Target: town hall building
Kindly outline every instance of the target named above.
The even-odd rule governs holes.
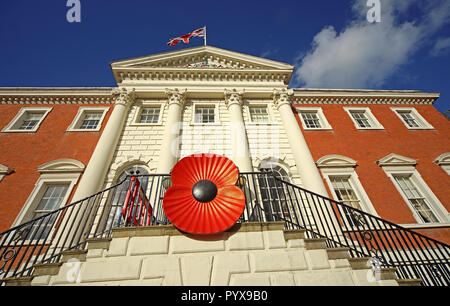
[[[210,46],[201,46],[113,62],[110,66],[118,86],[111,88],[0,88],[0,278],[5,285],[307,285],[449,285],[449,249],[450,122],[433,107],[440,93],[411,90],[364,90],[289,88],[294,66],[288,64]],[[194,182],[209,181],[206,185],[195,185],[186,197],[175,190]],[[68,271],[77,263],[79,270],[76,278],[69,277]],[[238,202],[242,210],[232,214]]]

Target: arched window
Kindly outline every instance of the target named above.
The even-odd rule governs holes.
[[[128,190],[130,186],[131,176],[136,176],[140,183],[142,188],[145,192],[147,191],[149,176],[144,176],[149,174],[148,170],[144,166],[140,165],[134,165],[125,169],[119,176],[116,183],[124,182],[116,188],[111,204],[110,209],[108,220],[106,226],[106,230],[109,230],[113,227],[118,227],[123,223],[123,219],[121,215],[123,206],[125,201]],[[128,175],[128,180],[124,181],[127,177]]]
[[[258,180],[260,193],[266,221],[278,221],[286,219],[289,219],[289,211],[286,199],[288,191],[284,189],[284,184],[279,180],[290,182],[289,176],[286,170],[276,162],[268,162],[266,163],[262,163],[259,168],[264,174],[261,175]]]

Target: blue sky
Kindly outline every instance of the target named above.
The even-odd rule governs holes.
[[[244,0],[210,1],[81,0],[81,23],[69,23],[66,18],[67,0],[30,1],[26,0],[2,0],[0,6],[0,87],[29,86],[116,86],[108,63],[113,61],[202,45],[202,38],[193,38],[190,44],[179,44],[172,48],[166,45],[169,38],[185,34],[206,24],[208,45],[289,63],[296,67],[290,87],[327,88],[409,89],[441,92],[441,97],[434,106],[443,113],[450,108],[450,3],[446,0],[381,0],[381,23],[369,23],[366,17],[368,9],[367,0],[341,1],[332,0],[310,1],[268,1]]]

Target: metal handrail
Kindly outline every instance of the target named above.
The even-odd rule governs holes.
[[[283,180],[271,172],[241,172],[237,185],[243,190],[246,199],[244,212],[237,222],[248,222],[285,221],[285,229],[303,229],[307,238],[325,238],[328,248],[347,247],[351,257],[371,257],[381,267],[395,267],[398,279],[420,278],[425,286],[439,285],[448,287],[450,276],[449,269],[450,247],[446,244],[368,213],[362,210],[328,198]],[[79,249],[84,249],[88,238],[104,238],[111,237],[113,228],[141,225],[159,225],[170,224],[162,208],[162,198],[167,187],[165,182],[170,178],[169,174],[151,174],[147,175],[136,175],[137,181],[128,176],[119,182],[97,193],[0,233],[0,285],[6,277],[28,276],[32,274],[34,265],[60,261],[63,251]],[[139,197],[130,197],[130,190],[139,190]],[[127,218],[122,217],[122,207],[127,207]],[[134,200],[139,199],[139,206]]]

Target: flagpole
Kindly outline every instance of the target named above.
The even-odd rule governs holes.
[[[204,39],[204,46],[208,45],[207,44],[206,37],[206,26],[204,26],[204,32],[205,30]]]

